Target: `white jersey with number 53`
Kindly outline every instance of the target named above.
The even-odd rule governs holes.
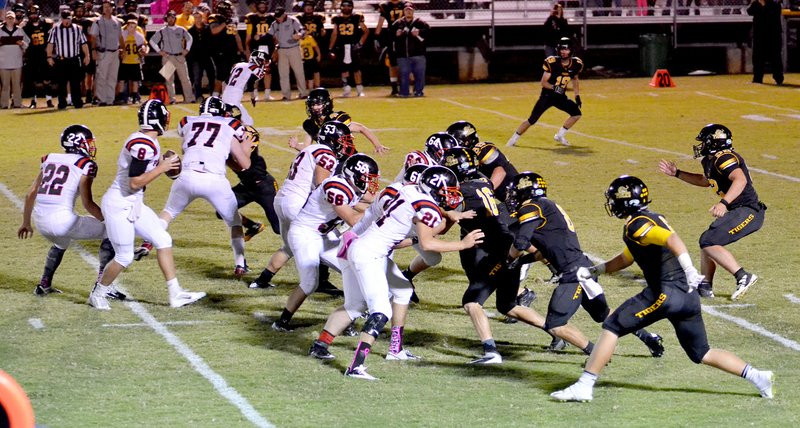
[[[199,116],[187,116],[181,120],[178,132],[183,139],[182,147],[184,154],[182,162],[184,168],[196,171],[224,175],[226,171],[226,161],[230,153],[231,145],[234,138],[239,141],[243,138],[244,128],[240,121],[234,118],[205,115]]]

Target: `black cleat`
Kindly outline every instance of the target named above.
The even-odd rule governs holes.
[[[336,287],[328,281],[322,281],[315,292],[320,293],[327,294],[336,297],[342,297],[344,294],[344,292]]]
[[[711,298],[715,297],[712,289],[712,285],[704,282],[699,285],[697,290],[700,296],[706,298]]]
[[[656,334],[652,334],[644,340],[645,345],[647,346],[653,358],[659,358],[663,356],[664,350],[663,341],[662,337]]]
[[[567,342],[562,339],[558,337],[554,337],[550,344],[547,348],[546,350],[549,352],[557,352],[562,351],[566,348],[567,344]]]
[[[34,293],[35,295],[43,297],[49,294],[54,293],[60,294],[62,291],[52,286],[45,286],[42,284],[38,284],[35,288]]]
[[[516,300],[516,304],[520,306],[530,307],[533,302],[537,299],[537,295],[534,291],[529,289],[526,286],[522,294],[517,295]]]
[[[347,327],[342,333],[343,336],[354,337],[359,335],[359,333],[355,325],[355,319],[354,321],[350,323]]]
[[[325,361],[329,361],[335,359],[335,356],[329,352],[328,348],[323,346],[315,341],[311,346],[309,350],[308,355],[314,358],[319,359]]]

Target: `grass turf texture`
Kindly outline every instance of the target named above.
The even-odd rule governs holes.
[[[586,357],[572,346],[560,354],[543,352],[550,337],[528,325],[491,323],[505,363],[488,368],[464,365],[482,350],[469,320],[459,305],[466,281],[455,254],[446,255],[440,266],[419,275],[415,281],[423,304],[412,308],[406,330],[406,347],[425,358],[419,363],[384,362],[388,341],[382,337],[366,363],[380,382],[370,383],[341,376],[351,357],[356,338],[338,338],[331,349],[338,359],[326,365],[305,355],[330,311],[342,301],[314,294],[294,317],[295,333],[273,333],[268,324],[277,317],[298,276],[291,262],[275,279],[277,290],[252,290],[234,279],[228,234],[207,203],[195,202],[171,226],[180,283],[186,288],[210,293],[201,303],[177,310],[169,309],[163,279],[153,256],[132,265],[121,277],[122,285],[160,321],[201,321],[197,324],[167,326],[271,422],[278,426],[345,426],[358,422],[376,426],[649,426],[655,421],[666,426],[792,426],[800,420],[800,352],[714,316],[704,315],[711,345],[733,351],[755,366],[776,371],[776,399],[764,401],[747,381],[688,361],[667,322],[659,322],[649,329],[662,335],[667,351],[662,359],[654,359],[634,336],[623,338],[612,361],[600,378],[592,404],[563,404],[550,401],[548,394],[574,382]],[[393,180],[407,151],[421,149],[426,136],[464,118],[476,125],[482,140],[495,141],[520,170],[534,170],[549,180],[549,195],[571,215],[586,253],[608,259],[622,250],[622,221],[605,215],[603,193],[610,180],[624,173],[640,176],[649,186],[654,201],[650,208],[665,215],[689,247],[695,266],[699,266],[698,237],[713,219],[707,211],[719,198],[708,189],[694,187],[656,171],[660,158],[675,159],[680,170],[700,172],[699,162],[690,158],[695,135],[704,124],[717,121],[731,128],[735,147],[752,168],[799,178],[797,89],[746,84],[747,76],[677,78],[677,89],[648,88],[649,79],[589,80],[581,83],[585,116],[568,135],[573,147],[561,147],[551,138],[566,116],[553,108],[510,149],[503,146],[538,97],[538,83],[427,87],[425,99],[396,99],[379,97],[386,89],[369,89],[367,98],[335,100],[335,106],[373,129],[392,153],[377,158],[384,178]],[[0,367],[14,376],[30,395],[39,423],[49,426],[249,426],[249,421],[160,336],[148,327],[105,327],[142,321],[118,301],[107,314],[85,305],[95,274],[73,248],[67,252],[53,283],[65,293],[38,299],[33,293],[49,244],[39,235],[23,243],[14,238],[22,213],[4,197],[0,205],[3,245],[0,249]],[[729,247],[742,265],[762,277],[742,302],[753,306],[717,309],[793,340],[799,340],[800,308],[783,297],[796,291],[794,278],[799,252],[796,247],[799,182],[750,170],[758,193],[769,209],[763,230]],[[60,111],[0,112],[1,181],[21,199],[35,176],[41,155],[61,150],[57,140],[64,126],[83,122],[97,138],[99,174],[93,189],[97,203],[113,179],[121,143],[136,129],[136,110],[132,106]],[[294,155],[286,146],[288,135],[300,135],[306,108],[301,102],[275,102],[248,108],[262,134],[262,153],[280,184]],[[247,258],[255,276],[281,242],[267,230],[247,244]],[[640,284],[623,275],[601,277],[612,308],[642,289]],[[526,283],[540,294],[533,307],[544,314],[552,286],[543,283],[550,272],[536,265]],[[160,140],[162,149],[180,149],[174,128],[182,115],[195,113],[196,105],[172,106],[172,129]],[[146,203],[157,212],[163,207],[172,181],[162,178],[148,186]],[[715,283],[716,298],[703,304],[726,305],[735,285],[732,277],[719,269]],[[572,321],[595,341],[601,329],[581,310]],[[248,206],[243,213],[265,222],[259,206]],[[397,263],[406,267],[414,252],[399,251]],[[357,135],[357,147],[370,154],[369,142]],[[744,115],[763,115],[774,122],[746,120]],[[31,328],[29,318],[41,318],[44,329]],[[81,244],[96,255],[97,242]],[[491,298],[486,309],[496,312]]]

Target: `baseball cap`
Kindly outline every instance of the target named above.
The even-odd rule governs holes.
[[[353,7],[354,4],[352,0],[342,0],[340,4],[342,7],[347,5],[348,6]]]
[[[406,3],[405,1],[404,9],[415,9],[415,7],[413,3],[409,1],[407,1]]]
[[[279,18],[283,16],[284,15],[286,11],[284,7],[277,7],[274,14],[275,18]]]
[[[171,16],[173,17],[177,17],[177,12],[173,10],[169,10],[165,15],[167,17]]]
[[[12,17],[16,18],[16,14],[12,11],[8,10],[5,15],[6,18],[11,17]]]

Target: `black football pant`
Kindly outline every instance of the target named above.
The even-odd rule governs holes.
[[[58,86],[58,109],[64,109],[67,105],[67,85],[69,85],[72,98],[72,102],[75,108],[83,108],[83,101],[81,97],[81,83],[84,78],[84,72],[79,57],[66,59],[57,59],[55,62],[55,73]]]

